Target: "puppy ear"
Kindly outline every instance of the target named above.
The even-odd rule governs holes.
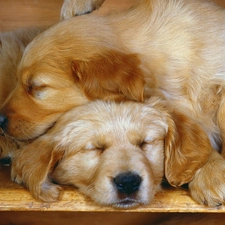
[[[191,181],[196,171],[204,165],[208,159],[211,152],[212,148],[210,141],[207,135],[201,127],[190,118],[183,114],[176,112],[173,112],[169,122],[168,120],[169,128],[165,141],[165,174],[168,181],[172,186],[180,186]]]
[[[24,183],[30,191],[33,196],[43,201],[48,202],[53,202],[59,199],[59,196],[62,188],[58,185],[53,183],[50,177],[51,173],[57,165],[63,156],[65,151],[58,149],[54,149],[48,144],[50,143],[39,141],[38,139],[32,143],[28,145],[24,148],[17,151],[14,156],[11,171],[11,178],[18,183]]]
[[[64,151],[61,151],[54,149],[53,150],[48,156],[48,159],[46,156],[46,161],[45,165],[46,167],[40,171],[38,171],[42,173],[42,181],[40,187],[40,192],[38,198],[44,201],[49,202],[53,202],[59,199],[60,191],[61,193],[61,188],[59,185],[53,184],[53,182],[51,179],[51,174],[54,170],[62,158],[64,154]]]
[[[87,97],[89,97],[91,100],[100,98],[103,99],[108,99],[119,100],[126,99],[138,101],[143,101],[143,97],[144,87],[145,83],[143,74],[139,66],[140,62],[136,54],[126,54],[116,51],[108,51],[101,55],[97,55],[93,58],[87,61],[73,61],[72,66],[73,73],[76,80],[79,83]]]

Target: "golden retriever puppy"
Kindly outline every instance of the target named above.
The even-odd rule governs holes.
[[[38,35],[43,29],[39,28],[25,28],[23,29],[19,29],[14,31],[4,32],[0,33],[0,92],[0,107],[2,106],[8,97],[11,91],[15,88],[17,81],[16,73],[18,64],[22,57],[25,47],[32,41],[34,37]],[[0,127],[0,159],[1,157],[0,163],[9,162],[8,157],[12,156],[14,150],[19,148],[19,147],[24,145],[24,143],[15,140],[2,132]]]
[[[105,0],[64,0],[63,5],[61,9],[61,13],[60,14],[61,20],[68,19],[72,17],[81,15],[89,13],[99,8]]]
[[[211,205],[217,205],[223,203],[225,198],[225,180],[222,175],[225,171],[225,160],[211,146],[219,151],[221,147],[224,155],[225,131],[224,98],[225,76],[225,10],[207,1],[195,0],[141,0],[127,11],[104,16],[86,15],[63,21],[40,35],[26,48],[18,70],[18,84],[1,109],[0,125],[7,134],[21,140],[33,139],[46,133],[48,129],[52,127],[60,116],[74,107],[85,104],[91,100],[98,99],[129,100],[142,101],[152,96],[164,95],[170,106],[179,109],[182,115],[178,121],[185,124],[185,119],[187,115],[206,132],[211,143],[205,142],[200,139],[195,143],[199,133],[193,129],[180,130],[181,145],[174,145],[170,153],[170,161],[166,160],[165,170],[168,181],[175,186],[189,181],[192,194],[197,201]],[[207,178],[212,170],[216,174],[213,179]],[[205,185],[207,192],[201,188]],[[194,159],[190,156],[199,155]]]
[[[94,101],[88,104],[77,107],[63,115],[49,132],[35,140],[34,142],[17,152],[13,159],[12,170],[12,179],[19,183],[23,182],[35,197],[44,201],[52,202],[59,199],[61,188],[59,184],[75,186],[83,193],[91,198],[96,202],[102,205],[108,205],[121,208],[126,208],[149,203],[153,198],[156,192],[160,190],[160,185],[164,175],[164,151],[170,151],[174,146],[177,148],[181,147],[181,136],[183,132],[190,131],[194,131],[186,134],[192,139],[191,135],[195,136],[196,146],[191,146],[187,141],[186,148],[197,148],[197,143],[204,140],[206,147],[210,146],[208,137],[199,125],[194,124],[187,116],[180,122],[181,116],[176,112],[168,112],[160,100],[152,98],[147,104],[133,102],[119,103],[99,101]],[[196,151],[190,152],[192,159],[191,164],[199,154]],[[177,154],[182,154],[182,150],[177,149]],[[170,156],[166,154],[166,160],[170,160]],[[181,166],[176,170],[184,170]],[[203,148],[202,151],[210,151]]]
[[[24,50],[29,43],[39,34],[47,28],[28,27],[30,28],[17,29],[13,31],[5,32],[0,33],[0,93],[0,108],[9,96],[11,92],[16,86],[18,79],[16,75],[18,65],[22,57]],[[24,145],[24,143],[14,140],[16,139],[11,138],[0,129],[0,158],[2,158],[2,162],[8,161],[3,158],[10,157],[13,153],[14,150],[19,148],[19,147]],[[62,12],[66,15],[67,7],[71,8],[69,1],[65,0],[62,8]],[[82,5],[80,5],[79,10],[82,15]]]

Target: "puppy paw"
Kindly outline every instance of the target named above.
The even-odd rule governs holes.
[[[224,204],[225,200],[225,159],[224,159],[218,154],[220,156],[208,161],[202,168],[198,170],[193,179],[189,184],[189,187],[192,198],[196,201],[201,204],[207,205],[211,207],[215,207]]]
[[[23,182],[22,175],[22,171],[17,170],[16,167],[12,166],[11,169],[11,180],[19,184],[22,184]]]
[[[23,160],[23,157],[19,157],[25,155],[21,154],[17,154],[13,159],[13,160],[11,168],[11,177],[12,181],[13,181],[20,184],[24,184],[33,196],[37,199],[46,202],[54,202],[60,199],[61,188],[59,185],[52,183],[50,179],[48,177],[48,171],[47,167],[43,167],[46,165],[31,163],[34,161],[32,160]]]
[[[64,0],[63,7],[62,5],[60,17],[61,19],[62,20],[72,18],[72,17],[81,15],[85,14],[90,13],[96,9],[98,9],[104,1],[105,0]]]
[[[15,167],[12,167],[11,172],[11,180],[19,184],[25,184],[31,193],[35,198],[45,202],[54,202],[60,199],[60,195],[62,188],[58,185],[51,183],[51,181],[45,181],[42,183],[34,178],[33,179],[32,181],[28,179],[24,178],[28,175],[27,174],[23,174],[18,170],[15,169]]]
[[[15,157],[12,161],[11,170],[11,180],[19,184],[22,184],[23,182],[23,175],[22,177],[24,165],[23,163],[25,162],[22,160],[16,160]]]
[[[41,186],[40,194],[37,196],[36,197],[45,202],[54,202],[60,199],[60,196],[62,189],[59,185],[54,184],[49,181],[45,181],[47,182],[44,182]]]

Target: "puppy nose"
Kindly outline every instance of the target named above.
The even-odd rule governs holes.
[[[3,165],[7,165],[11,163],[11,158],[9,157],[3,157],[5,158],[0,158],[0,166],[2,164]]]
[[[132,172],[128,172],[126,173],[122,173],[115,177],[114,180],[113,180],[119,192],[126,194],[129,194],[127,195],[137,192],[139,188],[142,181],[142,178],[137,174]]]
[[[0,114],[0,129],[1,127],[4,131],[6,129],[7,123],[7,118],[3,115]]]

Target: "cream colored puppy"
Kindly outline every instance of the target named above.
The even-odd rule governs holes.
[[[98,101],[77,107],[63,115],[49,132],[35,140],[34,142],[17,152],[13,159],[12,170],[12,179],[19,183],[23,182],[35,197],[44,201],[51,202],[60,199],[61,184],[66,185],[71,185],[79,189],[83,193],[91,198],[97,203],[103,205],[109,205],[113,207],[127,208],[150,203],[153,199],[156,192],[160,190],[160,185],[164,175],[164,154],[166,162],[170,163],[170,152],[176,145],[180,145],[184,134],[185,129],[189,130],[193,127],[198,133],[196,141],[204,140],[206,145],[210,142],[202,129],[191,122],[190,118],[186,117],[180,126],[179,114],[168,111],[159,99],[152,98],[147,104],[141,103],[129,102],[118,104],[111,102]],[[188,141],[184,147],[190,148]],[[198,156],[194,154],[190,157],[194,159]],[[178,167],[177,170],[183,170]]]

